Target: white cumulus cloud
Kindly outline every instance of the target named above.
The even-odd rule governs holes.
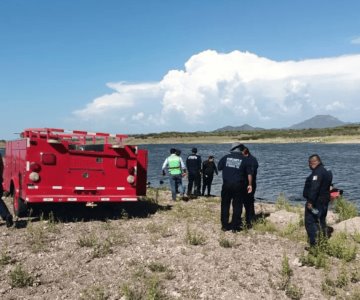
[[[73,112],[79,122],[100,122],[111,131],[120,127],[131,133],[143,133],[173,130],[180,131],[212,130],[227,125],[241,125],[245,123],[266,128],[285,127],[304,120],[318,114],[331,114],[344,121],[358,121],[360,86],[360,55],[353,55],[296,61],[276,61],[247,52],[235,51],[228,53],[221,53],[211,50],[207,50],[194,55],[186,62],[183,70],[169,70],[159,82],[145,83],[108,83],[107,85],[113,92],[94,99],[83,108]]]

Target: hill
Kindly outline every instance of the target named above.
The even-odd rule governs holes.
[[[316,129],[327,128],[331,128],[341,126],[346,124],[348,124],[330,115],[317,115],[313,117],[302,122],[293,125],[288,129],[308,129],[312,128]]]
[[[287,128],[282,129],[309,129],[311,128],[316,129],[331,128],[341,126],[348,124],[348,123],[342,121],[333,116],[329,115],[316,115],[316,116],[293,125]],[[271,130],[275,129],[266,129],[258,127],[254,127],[248,124],[245,124],[241,126],[226,126],[215,130],[212,132],[219,132],[242,131],[252,131]]]
[[[262,128],[256,127],[252,127],[252,126],[248,124],[243,124],[245,125],[237,126],[226,126],[215,130],[212,132],[217,132],[234,131],[252,131],[265,130]]]

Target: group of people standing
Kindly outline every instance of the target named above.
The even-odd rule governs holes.
[[[185,164],[176,148],[170,148],[170,156],[166,158],[162,166],[162,175],[166,176],[166,170],[168,171],[172,196],[172,200],[176,201],[177,188],[181,197],[185,197],[185,189],[182,183],[182,177],[188,176],[187,196],[211,196],[211,187],[214,175],[218,175],[218,170],[222,172],[223,182],[221,194],[221,216],[222,230],[226,231],[228,230],[239,231],[242,227],[241,215],[243,206],[245,207],[246,215],[246,226],[250,227],[255,217],[254,200],[254,196],[256,189],[256,179],[258,164],[257,159],[251,155],[249,149],[242,144],[236,143],[231,149],[229,154],[220,159],[217,167],[213,155],[210,155],[206,161],[202,162],[201,156],[197,154],[197,148],[192,148],[191,154],[187,158]],[[230,210],[231,203],[233,208],[233,212],[231,222],[229,222]],[[201,189],[201,182],[203,183]]]
[[[211,187],[214,175],[214,172],[217,176],[218,172],[214,159],[214,156],[210,155],[207,160],[202,162],[202,158],[197,152],[197,148],[194,147],[184,163],[183,159],[181,157],[181,153],[180,149],[170,148],[170,155],[165,160],[162,167],[162,175],[166,176],[166,170],[168,171],[172,196],[172,200],[176,201],[176,195],[179,191],[181,197],[185,197],[185,191],[186,189],[182,182],[182,178],[188,176],[187,197],[205,196],[205,191],[207,191],[206,196],[211,196]],[[201,188],[201,183],[203,184]]]
[[[185,188],[182,183],[182,178],[188,175],[188,180],[187,195],[204,195],[206,190],[209,196],[214,174],[218,175],[218,171],[222,171],[221,208],[220,218],[222,231],[230,231],[236,232],[241,231],[245,225],[249,229],[255,219],[255,210],[254,206],[257,183],[257,177],[258,161],[250,152],[249,148],[240,143],[236,143],[231,146],[230,153],[221,158],[216,166],[213,155],[209,156],[207,160],[202,163],[201,156],[197,154],[197,149],[193,148],[191,153],[187,158],[185,164],[180,155],[182,153],[174,148],[170,149],[170,156],[165,159],[162,168],[163,175],[166,176],[166,169],[168,170],[172,195],[172,200],[176,200],[177,189],[179,189],[182,198],[185,194]],[[327,236],[326,218],[330,199],[330,191],[332,187],[332,173],[325,168],[319,155],[314,154],[309,157],[309,166],[311,170],[311,174],[306,179],[303,191],[303,196],[306,200],[305,209],[305,226],[311,248],[319,242],[319,235]],[[242,219],[243,206],[245,209],[245,219],[243,223]],[[230,221],[230,208],[232,205],[232,215]],[[201,190],[201,180],[202,178],[203,184]]]

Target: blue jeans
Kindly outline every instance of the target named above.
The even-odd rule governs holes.
[[[178,175],[170,175],[169,179],[170,183],[170,185],[172,196],[172,200],[176,201],[176,187],[178,187],[178,189],[182,196],[184,196],[183,195],[185,191],[184,187],[182,183],[182,175],[180,174]]]
[[[319,210],[319,214],[315,215],[307,208],[305,203],[305,226],[309,240],[310,245],[314,245],[318,242],[319,230],[321,230],[321,234],[325,237],[327,237],[327,232],[326,219],[328,208],[328,204],[318,205],[318,207],[315,207]]]

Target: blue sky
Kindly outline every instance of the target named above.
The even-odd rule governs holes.
[[[37,0],[0,0],[0,93],[1,115],[0,139],[10,139],[26,127],[47,127],[131,134],[170,131],[184,131],[211,130],[228,125],[241,125],[245,123],[266,128],[278,128],[292,125],[318,114],[330,114],[344,121],[359,122],[360,68],[360,1],[319,1],[201,0],[138,0],[65,0],[59,1]]]

